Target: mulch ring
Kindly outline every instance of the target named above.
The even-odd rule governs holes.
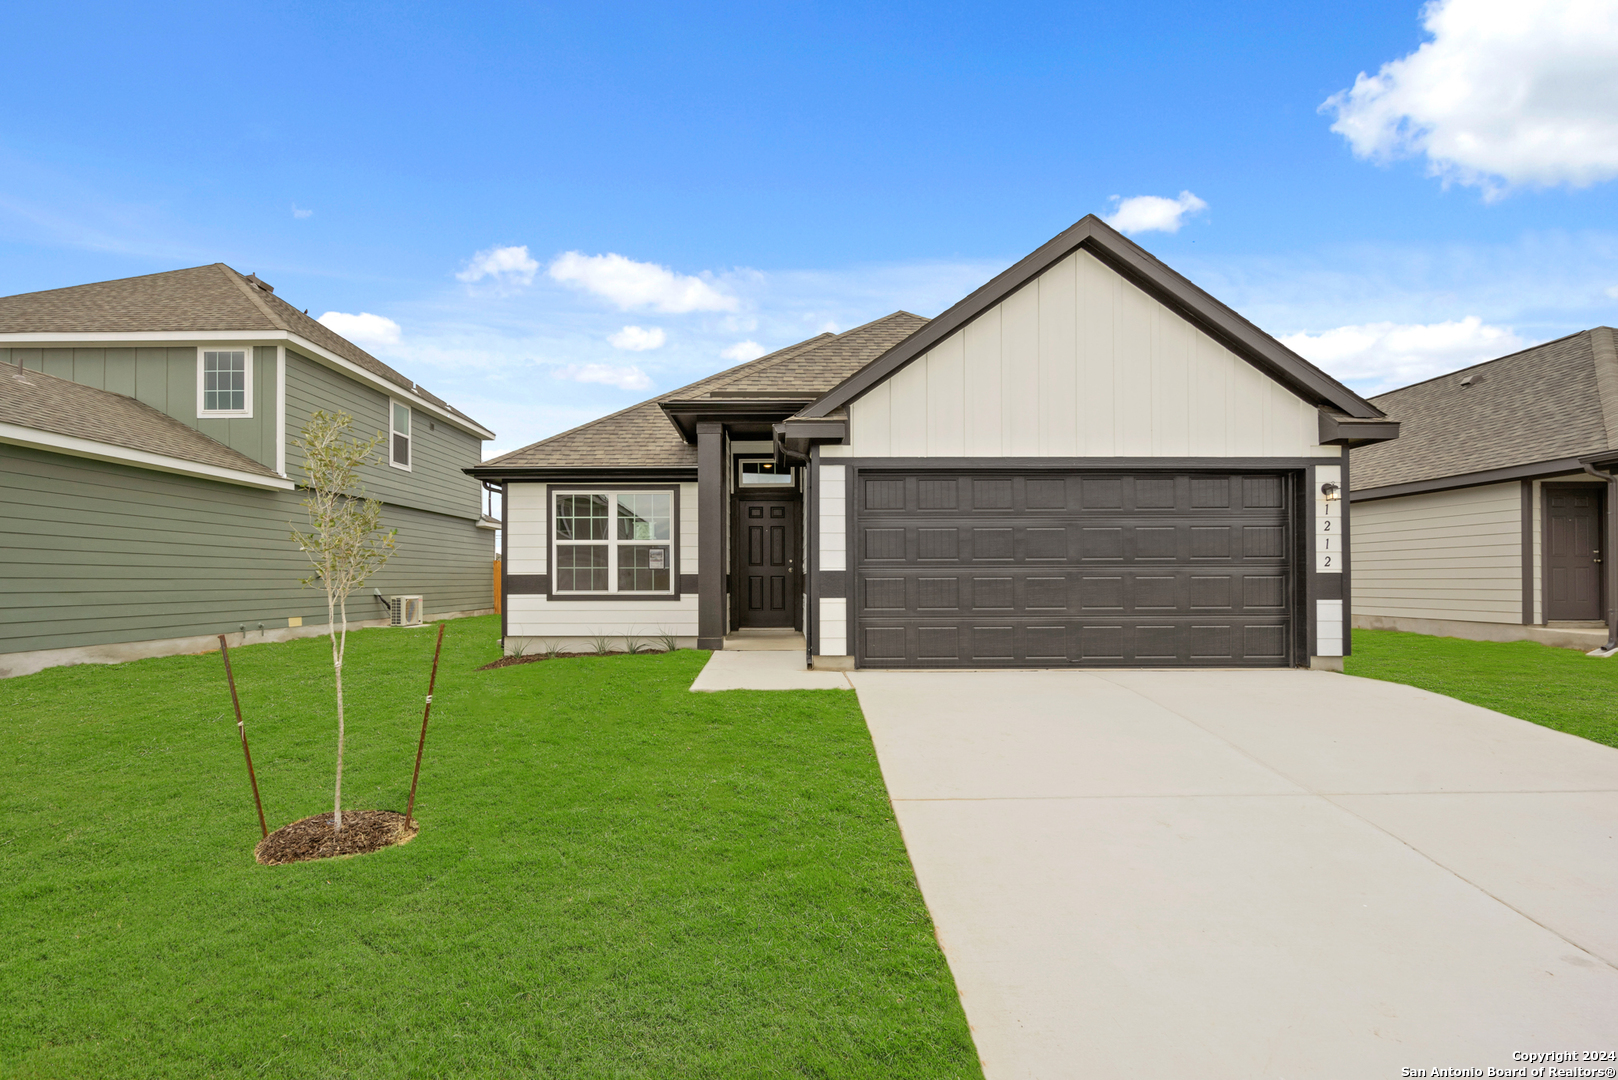
[[[407,842],[419,832],[420,822],[412,819],[409,830],[405,830],[405,815],[385,810],[348,810],[343,812],[341,833],[333,832],[333,814],[329,812],[295,821],[271,833],[255,847],[255,858],[262,865],[281,865],[294,862],[375,852],[386,847]]]

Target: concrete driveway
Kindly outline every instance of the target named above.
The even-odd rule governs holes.
[[[1124,1076],[1177,1078],[1373,1078],[1423,1075],[1401,1069],[1520,1067],[1519,1053],[1618,1051],[1618,751],[1406,686],[1308,671],[852,673],[906,842],[990,1079]]]

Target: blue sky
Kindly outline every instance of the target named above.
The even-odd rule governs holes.
[[[1139,243],[1360,390],[1379,390],[1618,318],[1618,8],[1611,0],[1451,0],[1425,13],[1414,3],[1337,6],[1287,4],[415,5],[10,5],[0,8],[0,39],[15,43],[0,90],[0,295],[221,261],[262,276],[295,305],[333,317],[362,344],[500,432],[490,452],[509,449],[827,328],[844,329],[901,307],[930,316],[1086,213],[1125,214]]]

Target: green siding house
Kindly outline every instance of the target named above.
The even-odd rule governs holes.
[[[421,596],[428,619],[491,611],[495,524],[483,514],[480,482],[467,476],[491,431],[275,295],[270,285],[220,264],[0,298],[0,677],[57,665],[202,651],[222,632],[245,643],[325,633],[324,594],[299,585],[310,569],[288,532],[308,522],[300,505],[301,462],[292,441],[315,409],[342,410],[355,416],[357,433],[385,432],[382,458],[362,476],[368,493],[384,503],[384,525],[398,530],[398,553],[350,604],[350,622],[374,626],[389,622],[389,609],[376,597]]]

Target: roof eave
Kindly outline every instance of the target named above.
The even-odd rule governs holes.
[[[476,479],[493,482],[508,481],[541,482],[606,482],[619,480],[636,482],[695,481],[697,477],[697,466],[644,466],[622,465],[581,466],[531,465],[508,465],[486,466],[481,465],[466,468],[461,471]]]

